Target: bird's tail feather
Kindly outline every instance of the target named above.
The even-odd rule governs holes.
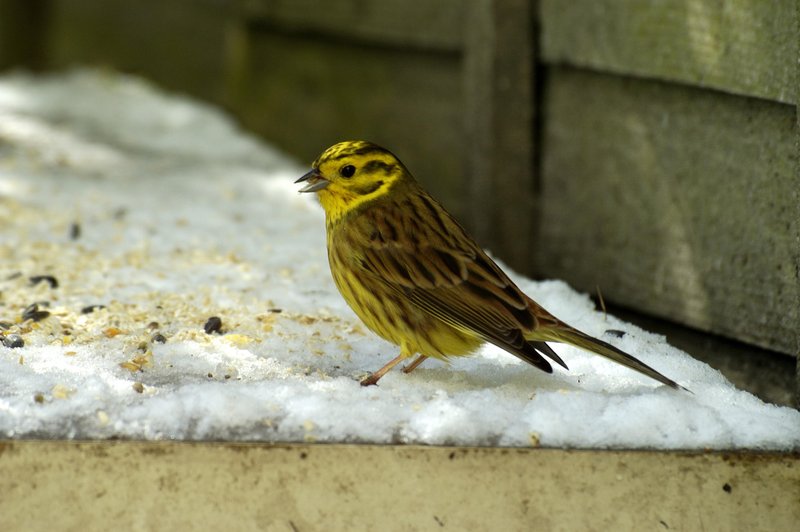
[[[535,345],[547,341],[564,343],[593,352],[643,374],[675,389],[688,390],[641,361],[608,343],[590,336],[562,323],[555,327],[543,327],[536,330],[532,338],[527,339]],[[556,362],[563,364],[557,357]],[[545,354],[552,358],[546,351]]]
[[[530,341],[529,343],[533,346],[536,351],[546,356],[563,367],[563,368],[568,370],[569,368],[555,351],[548,345],[542,341]]]

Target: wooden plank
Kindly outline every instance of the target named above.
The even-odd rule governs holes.
[[[483,0],[470,3],[467,19],[463,74],[465,99],[464,106],[464,127],[467,148],[463,155],[466,160],[464,179],[470,186],[470,217],[473,234],[480,243],[491,247],[496,254],[516,268],[523,269],[530,267],[530,249],[526,244],[531,240],[533,228],[535,166],[533,162],[533,43],[530,2],[526,0]]]
[[[454,52],[440,52],[365,45],[332,38],[309,38],[305,35],[272,31],[269,27],[243,27],[238,48],[242,51],[234,62],[238,65],[228,102],[245,125],[308,165],[322,150],[338,141],[350,139],[367,139],[391,149],[423,184],[458,216],[466,219],[467,192],[462,180],[464,147],[460,55]]]
[[[43,68],[44,60],[43,40],[46,27],[49,0],[32,1],[28,0],[0,0],[0,69],[12,67],[21,67],[37,70]]]
[[[210,0],[173,0],[133,6],[122,0],[86,0],[77,3],[54,0],[49,48],[52,65],[60,67],[75,62],[107,65],[145,75],[164,85],[225,104],[241,118],[244,124],[305,162],[313,159],[325,146],[346,138],[367,138],[394,149],[420,180],[472,231],[482,222],[481,241],[520,269],[528,265],[529,249],[518,244],[530,240],[532,218],[533,201],[531,141],[532,72],[530,3],[526,0],[365,1],[349,0],[334,3],[317,0],[285,2],[270,0],[242,0],[231,4]],[[472,16],[469,30],[464,27],[470,11],[488,16]],[[487,195],[475,188],[481,182]]]
[[[350,445],[280,445],[227,443],[0,441],[0,528],[5,531],[52,530],[54,522],[63,530],[109,530],[123,528],[155,530],[472,530],[666,530],[793,530],[800,519],[800,458],[797,454],[701,453]]]
[[[460,49],[463,41],[462,33],[465,4],[464,0],[385,0],[375,1],[353,0],[338,0],[334,2],[323,0],[294,0],[290,2],[275,0],[240,0],[241,16],[250,21],[259,23],[275,29],[330,38],[335,37],[347,40],[389,44],[397,46],[456,51]]]
[[[789,103],[797,103],[797,30],[795,0],[731,0],[724,2],[710,2],[706,0],[677,0],[661,2],[643,2],[639,0],[584,0],[565,2],[558,0],[539,0],[543,58],[548,62],[583,66],[598,70],[680,82]]]
[[[539,271],[548,276],[562,278],[591,293],[599,285],[606,299],[698,328],[790,354],[795,354],[800,310],[798,247],[800,236],[795,108],[788,105],[642,80],[627,79],[564,68],[551,68],[547,75],[542,203],[543,215],[539,245]]]
[[[144,76],[162,85],[219,103],[223,98],[225,86],[224,78],[226,53],[226,19],[230,11],[226,3],[219,0],[173,0],[161,2],[130,2],[126,0],[50,0],[46,44],[47,64],[48,68],[62,68],[78,65],[106,66]]]
[[[532,18],[529,0],[495,0],[431,2],[421,1],[358,2],[346,1],[333,4],[317,0],[286,3],[257,0],[243,3],[243,17],[250,23],[246,29],[260,45],[241,44],[234,85],[245,92],[263,70],[297,73],[280,80],[270,73],[270,82],[253,94],[281,102],[258,113],[275,118],[298,106],[293,116],[278,120],[280,129],[248,122],[256,129],[307,160],[326,140],[358,136],[382,140],[399,154],[409,153],[407,164],[422,182],[484,243],[519,269],[529,265],[530,251],[520,242],[528,242],[532,231],[533,190],[532,137]],[[300,106],[286,96],[275,96],[276,85],[294,93],[298,83],[307,87],[304,94],[314,93],[310,106],[315,109],[315,131],[309,132],[306,126],[291,132],[307,113],[309,101]],[[438,52],[442,73],[427,67]],[[419,91],[418,86],[441,86],[444,91]],[[455,90],[450,80],[460,75],[463,86]],[[256,98],[245,97],[247,105],[257,105]],[[242,55],[249,55],[255,63],[240,60]],[[251,38],[241,35],[237,40],[242,44]],[[393,75],[386,67],[391,64],[398,71]],[[309,16],[324,10],[326,17]],[[397,57],[406,57],[399,69]],[[249,110],[241,115],[254,116]]]
[[[795,129],[796,145],[796,149],[795,153],[796,161],[795,171],[797,176],[800,176],[800,31],[797,31],[795,38],[797,47],[796,50],[795,60],[798,72],[798,82],[794,86],[796,96],[795,101],[799,103],[795,109],[796,125]],[[795,377],[795,407],[800,409],[800,326],[795,329],[795,354],[796,358]],[[794,215],[796,219],[800,219],[800,190],[795,189],[795,199],[796,211]],[[800,0],[795,0],[796,7],[795,16],[796,23],[800,26]],[[800,241],[796,248],[795,260],[796,268],[800,270]],[[798,306],[800,306],[800,289],[798,292]],[[800,277],[800,271],[797,276]]]

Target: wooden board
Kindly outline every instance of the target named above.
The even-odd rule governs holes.
[[[314,36],[388,45],[444,51],[458,51],[462,48],[464,21],[466,8],[464,0],[439,0],[432,2],[425,0],[338,0],[334,2],[323,0],[297,0],[287,1],[265,0],[238,0],[240,15],[251,23],[257,23],[266,27]]]
[[[442,199],[455,214],[465,216],[466,190],[459,181],[463,168],[464,140],[461,109],[463,98],[459,55],[451,52],[420,52],[397,47],[379,47],[328,38],[312,38],[289,31],[258,27],[248,29],[245,57],[237,60],[239,65],[229,102],[244,124],[306,164],[310,164],[326,147],[342,140],[366,139],[390,148],[429,190]]]
[[[599,286],[606,299],[676,321],[786,353],[796,354],[800,316],[798,244],[800,234],[795,111],[793,106],[648,81],[621,78],[565,68],[553,68],[548,70],[545,100],[541,235],[538,245],[538,268],[545,276],[562,278],[591,293]]]
[[[226,3],[213,0],[172,0],[161,2],[132,2],[125,0],[50,0],[44,44],[47,68],[62,68],[79,65],[105,66],[147,77],[166,87],[219,103],[223,101],[225,87],[227,18],[230,12]]]
[[[532,7],[528,0],[475,0],[468,3],[463,60],[463,79],[465,98],[463,109],[466,149],[461,156],[466,162],[462,181],[468,183],[469,199],[468,226],[476,240],[519,271],[529,271],[531,254],[528,245],[532,238],[536,208],[534,190],[536,175],[533,140],[535,75],[533,42]]]
[[[711,2],[707,0],[674,0],[658,2],[643,2],[639,0],[540,0],[540,26],[542,30],[542,51],[545,62],[577,65],[597,70],[679,82],[789,103],[796,103],[798,27],[794,0],[730,0],[723,2]]]
[[[161,85],[225,105],[247,126],[306,164],[331,143],[350,138],[367,138],[394,150],[426,187],[450,209],[487,247],[519,269],[527,269],[529,254],[523,243],[530,241],[533,220],[532,107],[533,70],[531,6],[527,0],[426,1],[344,0],[332,3],[321,0],[278,1],[266,0],[170,0],[162,2],[131,3],[125,0],[53,0],[48,4],[46,32],[42,40],[47,66],[57,68],[80,64],[108,66],[148,77]]]
[[[528,0],[477,0],[473,2],[364,2],[346,1],[332,5],[321,0],[286,3],[258,0],[243,3],[242,22],[231,47],[229,104],[242,118],[244,123],[303,161],[311,162],[323,148],[339,140],[365,138],[394,150],[422,184],[450,210],[482,242],[517,267],[526,268],[530,254],[522,243],[530,241],[533,217],[532,110],[533,105],[532,20]],[[325,18],[308,15],[325,11]]]
[[[797,454],[703,453],[350,445],[282,445],[229,443],[0,441],[0,528],[5,531],[94,530],[138,529],[145,530],[583,530],[794,530],[800,517],[800,459]]]
[[[32,2],[28,0],[0,0],[0,69],[24,67],[28,69],[40,69],[44,66],[45,52],[42,46],[42,41],[45,35],[48,10],[48,2],[40,1]]]
[[[800,74],[794,87],[795,101],[797,104],[795,111],[795,157],[796,163],[795,168],[796,176],[800,177]],[[795,351],[796,360],[795,373],[795,407],[800,409],[800,327],[798,327],[796,332],[797,336],[797,343]],[[798,277],[800,277],[800,241],[797,241],[797,247],[795,264],[798,271]],[[795,208],[794,216],[796,220],[800,220],[800,192],[797,192],[798,196]],[[795,2],[796,7],[795,16],[795,21],[798,27],[800,27],[800,2]],[[795,37],[798,53],[798,64],[800,64],[800,31],[798,31]],[[800,293],[798,293],[798,299],[797,304],[800,308]]]

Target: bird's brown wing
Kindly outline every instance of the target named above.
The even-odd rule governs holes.
[[[547,372],[553,371],[550,364],[540,356],[538,350],[566,368],[562,360],[543,342],[528,342],[523,334],[538,327],[534,304],[480,248],[455,221],[430,196],[417,194],[407,200],[362,212],[355,223],[360,265],[366,271],[399,292],[418,307],[458,329],[469,331]]]

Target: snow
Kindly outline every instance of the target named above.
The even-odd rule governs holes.
[[[375,387],[362,388],[357,381],[395,356],[398,349],[367,332],[339,296],[328,273],[322,211],[311,196],[298,194],[293,181],[307,169],[237,128],[224,114],[206,105],[163,92],[142,81],[109,72],[79,71],[45,77],[16,74],[0,77],[0,313],[2,335],[22,337],[24,347],[0,347],[0,438],[97,438],[396,443],[604,448],[797,450],[800,446],[800,412],[764,403],[747,392],[736,390],[721,374],[668,344],[665,339],[594,310],[591,300],[558,280],[538,283],[513,274],[523,289],[562,319],[633,354],[694,392],[677,392],[594,355],[567,346],[554,346],[572,369],[547,375],[488,345],[474,356],[455,359],[449,364],[430,360],[409,376],[393,370]],[[33,302],[50,315],[38,321],[21,319],[23,311]],[[211,315],[222,318],[222,334],[204,332],[203,326]],[[29,282],[35,275],[52,275],[60,285]],[[621,338],[605,332],[611,328],[626,332]],[[88,305],[105,305],[93,312],[81,313]]]

